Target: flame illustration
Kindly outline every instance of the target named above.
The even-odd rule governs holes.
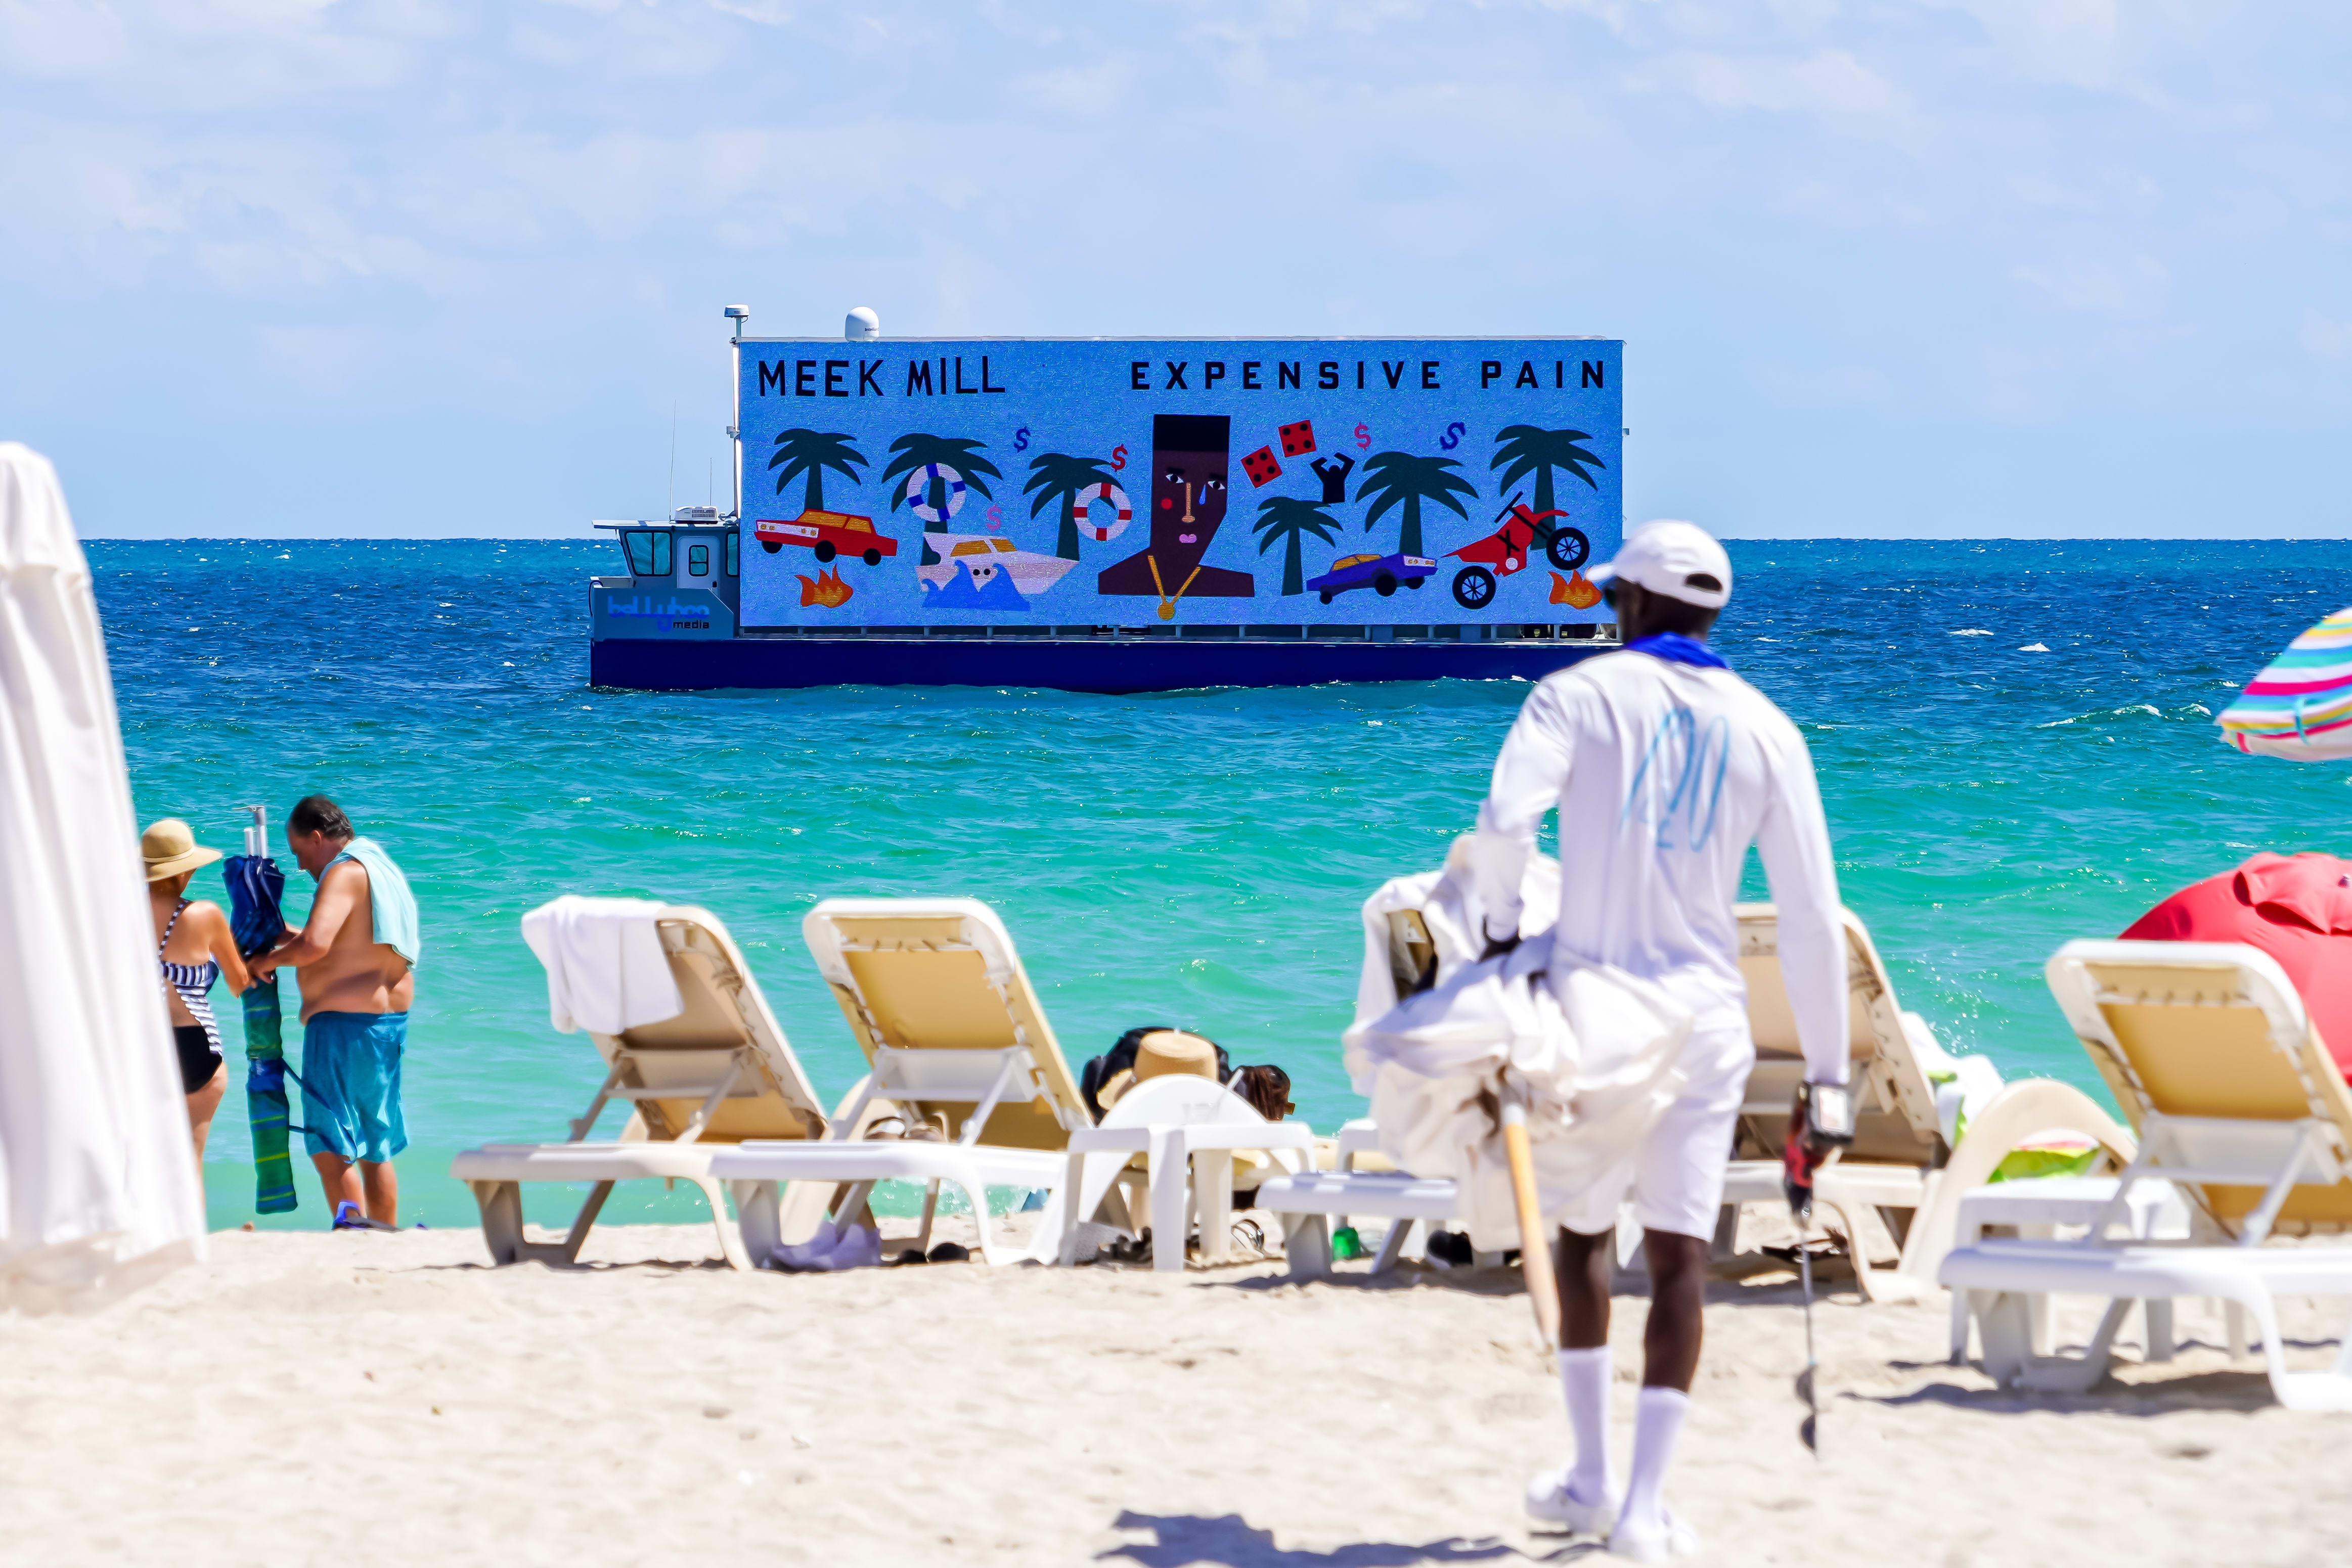
[[[1601,591],[1579,571],[1564,579],[1554,570],[1549,603],[1566,604],[1578,609],[1589,608],[1601,601]]]
[[[837,568],[822,571],[815,579],[795,573],[801,585],[800,605],[835,608],[846,602],[854,594],[854,588],[841,578]]]

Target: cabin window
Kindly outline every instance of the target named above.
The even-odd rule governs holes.
[[[739,532],[731,530],[726,535],[724,550],[725,565],[725,575],[730,578],[740,577],[740,536]]]
[[[633,574],[641,577],[667,577],[672,570],[672,548],[670,535],[665,530],[631,530],[623,535],[628,560]]]
[[[688,551],[688,574],[698,578],[709,577],[710,570],[710,551],[707,544],[698,542],[690,546]]]

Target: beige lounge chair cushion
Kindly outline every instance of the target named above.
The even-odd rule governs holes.
[[[2087,1037],[2082,1041],[2137,1133],[2149,1109],[2165,1115],[2294,1121],[2313,1116],[2315,1100],[2352,1147],[2352,1093],[2313,1029],[2294,1057],[2276,1050],[2265,1013],[2246,1001],[2239,971],[2232,967],[2094,962],[2084,967],[2104,991],[2168,998],[2146,1003],[2103,1001],[2097,1005],[2116,1044]],[[2352,1181],[2328,1187],[2295,1186],[2273,1228],[2280,1234],[2352,1229]],[[2245,1217],[2261,1202],[2262,1189],[2249,1186],[2210,1186],[2206,1191],[2210,1212],[2225,1225]]]
[[[1843,1159],[1925,1166],[1935,1162],[1939,1139],[1933,1090],[1911,1051],[1890,980],[1862,922],[1849,911],[1843,916],[1848,948],[1849,1051],[1857,1110],[1856,1141]],[[1741,972],[1748,992],[1748,1019],[1759,1059],[1746,1097],[1751,1105],[1786,1105],[1803,1075],[1802,1050],[1778,957],[1776,911],[1768,904],[1738,905]],[[1738,1152],[1745,1159],[1778,1159],[1786,1122],[1785,1111],[1745,1115]]]
[[[877,1048],[994,1051],[1026,1045],[1050,1095],[1081,1125],[1091,1119],[1033,990],[1015,957],[1004,994],[990,983],[985,957],[965,943],[965,915],[945,913],[845,914],[829,918],[847,950],[840,954],[852,983],[827,982],[844,1016],[869,1062]],[[1066,1133],[1050,1106],[1032,1097],[1000,1103],[981,1133],[980,1142],[1002,1147],[1058,1150],[1066,1146]],[[945,1116],[950,1139],[961,1136],[971,1105],[945,1103],[908,1107],[919,1117]],[[919,907],[931,901],[907,901]]]
[[[704,912],[681,908],[669,911],[658,923],[668,962],[684,1006],[677,1017],[628,1030],[617,1037],[594,1037],[608,1063],[623,1045],[633,1054],[628,1087],[660,1088],[671,1082],[709,1084],[723,1068],[719,1059],[726,1052],[748,1046],[754,1051],[754,1072],[738,1082],[738,1091],[755,1089],[756,1096],[723,1100],[698,1137],[702,1143],[723,1144],[755,1139],[804,1139],[823,1136],[825,1124],[803,1076],[723,930]],[[663,1142],[679,1137],[708,1095],[705,1091],[636,1102],[647,1138]]]

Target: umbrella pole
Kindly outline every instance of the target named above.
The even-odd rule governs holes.
[[[1540,1209],[1524,1106],[1516,1101],[1505,1101],[1501,1107],[1502,1131],[1521,1238],[1521,1267],[1540,1335],[1547,1349],[1557,1350],[1560,1342],[1560,1307],[1550,1242]]]

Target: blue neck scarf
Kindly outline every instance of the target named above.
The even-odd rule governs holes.
[[[1704,668],[1728,669],[1728,664],[1704,642],[1678,632],[1660,632],[1624,643],[1626,650],[1643,652],[1662,659]]]

